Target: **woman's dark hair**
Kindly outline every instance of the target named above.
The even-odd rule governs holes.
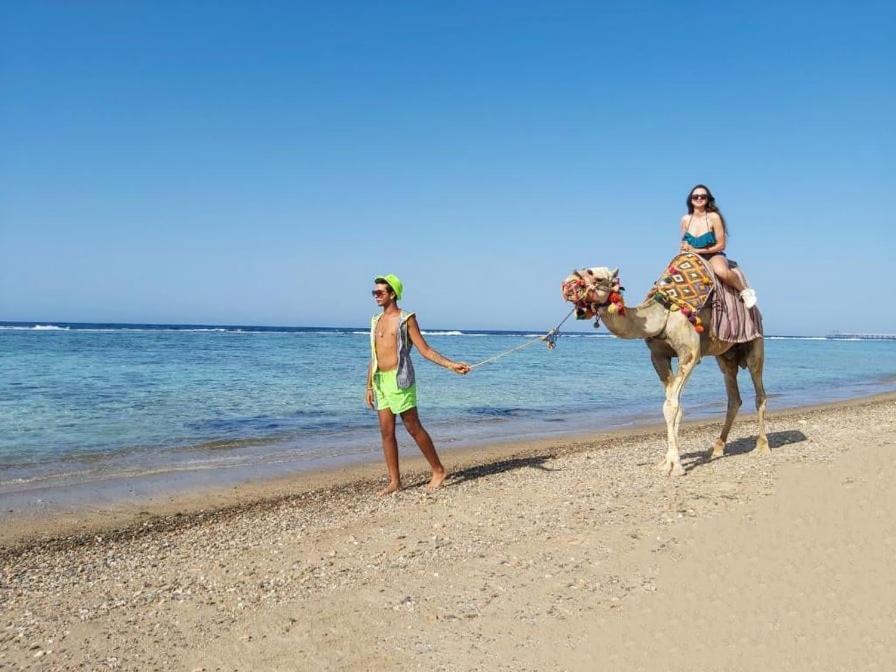
[[[707,212],[714,212],[719,216],[723,225],[723,229],[726,235],[728,234],[727,224],[723,215],[716,204],[714,196],[708,187],[702,184],[698,184],[691,189],[687,197],[687,210],[689,215],[692,215],[694,211],[694,207],[691,198],[696,189],[701,188],[707,192],[707,199],[705,208]]]

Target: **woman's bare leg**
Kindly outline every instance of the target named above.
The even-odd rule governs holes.
[[[740,292],[746,289],[746,285],[741,278],[741,275],[730,269],[725,255],[717,254],[710,258],[709,262],[714,272],[721,281],[735,289],[736,291]]]

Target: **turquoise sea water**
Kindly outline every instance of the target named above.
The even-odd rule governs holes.
[[[351,460],[380,458],[376,415],[362,404],[369,345],[366,329],[333,329],[0,323],[0,493],[107,476],[278,465],[289,470],[316,467]],[[602,330],[591,334],[564,334],[552,353],[539,343],[461,378],[416,356],[421,416],[441,449],[470,443],[598,430],[661,419],[662,394],[643,342],[618,340]],[[896,342],[807,338],[768,337],[765,378],[771,409],[853,397],[896,389]],[[446,331],[426,334],[431,345],[447,356],[473,363],[525,342],[536,334]],[[685,392],[685,418],[722,416],[725,404],[724,386],[714,359],[703,361]],[[752,388],[746,371],[740,377],[745,410],[753,407]],[[401,433],[402,449],[413,450],[413,443]]]

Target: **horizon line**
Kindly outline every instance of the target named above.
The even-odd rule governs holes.
[[[367,331],[370,327],[362,326],[284,325],[242,324],[237,323],[165,322],[116,322],[102,321],[98,322],[53,320],[0,320],[0,326],[88,326],[133,326],[156,327],[208,327],[228,329],[253,328],[259,329],[342,330]],[[836,331],[825,334],[765,334],[764,338],[854,338],[864,340],[874,340],[875,338],[896,339],[896,333],[862,332],[842,332]],[[440,331],[449,332],[479,332],[540,333],[539,329],[514,328],[496,329],[474,328],[452,328],[428,327],[424,332]],[[609,330],[605,330],[605,335],[614,335]],[[571,333],[591,333],[583,330]]]

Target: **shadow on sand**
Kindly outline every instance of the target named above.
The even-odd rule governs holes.
[[[558,456],[551,452],[539,455],[502,460],[497,462],[473,466],[452,472],[444,486],[449,487],[484,477],[523,468],[532,468],[548,472],[558,470],[547,467],[546,463]],[[807,440],[806,435],[797,430],[768,433],[767,437],[772,450]],[[752,452],[755,447],[757,435],[736,440],[727,444],[724,455],[718,459],[723,459]],[[682,465],[689,471],[708,463],[709,447],[707,450],[685,453],[681,455]],[[424,480],[407,486],[411,488],[426,484]]]
[[[483,477],[523,468],[533,468],[545,471],[557,471],[548,467],[544,464],[554,458],[552,453],[535,456],[516,458],[465,468],[452,473],[446,485],[451,486]]]
[[[800,443],[807,440],[806,434],[798,430],[771,432],[767,436],[769,443],[770,449],[774,450],[790,444]],[[726,444],[724,455],[715,460],[724,459],[751,452],[755,449],[756,442],[758,437],[755,435],[742,438]],[[705,450],[689,452],[681,455],[682,465],[689,471],[710,462],[709,456],[711,448]]]

